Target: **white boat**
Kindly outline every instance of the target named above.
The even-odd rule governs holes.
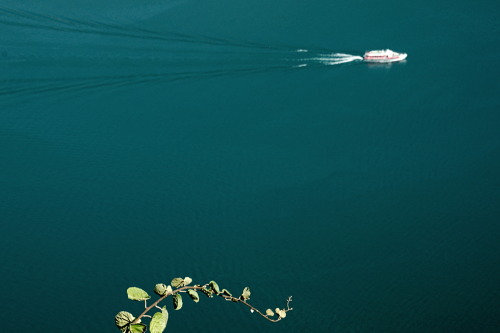
[[[406,53],[398,53],[388,49],[384,50],[376,50],[368,51],[364,54],[363,58],[365,62],[382,63],[396,62],[399,61],[406,59],[407,55]]]

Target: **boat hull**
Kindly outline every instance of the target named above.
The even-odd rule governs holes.
[[[390,57],[383,57],[385,58],[380,57],[376,57],[364,56],[364,58],[363,58],[365,62],[376,63],[388,63],[401,61],[406,59],[407,55],[406,53],[401,53]]]

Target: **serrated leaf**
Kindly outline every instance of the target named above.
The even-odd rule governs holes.
[[[148,327],[144,324],[131,324],[129,330],[130,333],[142,333],[146,332],[147,328]]]
[[[173,300],[174,310],[179,310],[181,309],[183,304],[182,297],[179,293],[177,293],[172,296]]]
[[[270,309],[267,309],[266,311],[266,315],[269,316],[274,316],[274,312]]]
[[[184,286],[185,286],[189,285],[192,281],[193,280],[189,277],[185,277],[184,280]]]
[[[197,303],[199,302],[199,296],[196,290],[192,289],[187,290],[188,294],[193,301]]]
[[[118,328],[124,332],[130,324],[130,323],[134,321],[135,317],[130,313],[125,311],[120,311],[115,317],[115,324]]]
[[[166,295],[168,291],[167,286],[165,284],[161,283],[160,284],[156,284],[154,291],[157,295],[162,296]]]
[[[216,294],[218,295],[220,292],[220,290],[218,284],[214,281],[210,281],[209,284],[210,289]]]
[[[249,287],[245,287],[242,293],[241,297],[243,300],[247,300],[250,299],[250,295],[251,295],[250,289]]]
[[[127,289],[128,298],[132,300],[139,301],[143,301],[147,300],[151,298],[145,291],[139,288],[135,287],[131,287]]]
[[[174,278],[171,282],[171,286],[175,288],[182,287],[184,284],[184,279],[180,278]]]
[[[158,312],[154,314],[150,323],[150,332],[153,333],[162,333],[165,329],[167,324],[168,318],[168,312],[165,307],[163,307],[161,312]]]

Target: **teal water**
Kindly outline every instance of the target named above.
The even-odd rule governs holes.
[[[210,3],[191,1],[25,1],[3,0],[0,6],[0,209],[2,304],[0,314],[6,332],[117,332],[112,317],[122,309],[138,315],[143,305],[127,300],[125,289],[131,285],[146,289],[177,276],[190,276],[198,283],[214,280],[234,293],[248,285],[252,288],[252,303],[260,308],[284,306],[286,297],[293,295],[293,310],[282,323],[270,324],[240,306],[215,299],[186,304],[181,311],[172,311],[166,332],[498,332],[500,325],[500,205],[500,69],[500,31],[497,2],[427,1],[417,3],[361,1],[233,1]],[[409,53],[407,62],[374,67],[349,57],[380,47]]]

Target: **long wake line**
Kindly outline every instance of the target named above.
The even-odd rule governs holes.
[[[22,26],[28,28],[43,29],[64,32],[105,35],[120,37],[170,41],[223,46],[229,46],[247,48],[256,48],[266,50],[292,50],[296,48],[288,45],[271,45],[253,42],[235,41],[229,39],[225,39],[205,36],[198,36],[174,32],[162,31],[157,31],[131,26],[124,26],[94,21],[84,21],[72,18],[42,14],[23,10],[0,7],[0,14],[5,17],[0,17],[0,24],[16,26]]]
[[[7,70],[0,73],[0,96],[32,95],[54,93],[65,91],[80,91],[105,87],[119,87],[160,82],[234,75],[244,75],[274,71],[287,71],[300,68],[337,65],[364,60],[360,56],[342,53],[335,53],[323,48],[301,48],[288,45],[270,45],[258,43],[145,29],[140,27],[117,25],[94,21],[85,21],[67,17],[48,15],[23,10],[0,7],[0,24],[7,26],[18,27],[60,34],[82,34],[116,38],[113,42],[113,52],[103,57],[99,46],[89,44],[89,53],[74,53],[72,45],[60,45],[62,52],[55,53],[43,48],[33,55],[12,55],[0,57],[0,63],[11,58],[10,67],[14,67],[16,61],[20,60],[23,67],[30,63],[36,68],[43,62],[43,67],[74,63],[74,61],[64,62],[65,57],[71,60],[91,60],[96,57],[101,64],[108,62],[114,64],[110,68],[113,72],[108,75],[94,76],[82,76],[78,65],[68,68],[68,77],[56,78],[32,75],[25,70],[18,72],[30,77],[12,77]],[[129,38],[143,40],[145,45],[137,49],[138,56],[129,57],[130,47]],[[136,67],[144,64],[149,68],[158,67],[156,73],[145,73]],[[124,39],[123,47],[125,52],[121,54],[121,44],[116,42]],[[54,38],[54,40],[65,41],[69,38]],[[153,52],[155,62],[151,62],[150,57]],[[115,66],[118,59],[123,66]]]
[[[287,53],[302,52],[306,51],[319,53],[324,52],[329,52],[330,50],[323,48],[316,48],[307,50],[288,45],[272,45],[260,43],[234,40],[204,36],[199,36],[166,31],[157,31],[140,27],[130,26],[125,26],[95,21],[85,21],[69,17],[42,14],[30,11],[3,7],[0,6],[0,24],[11,26],[45,30],[63,33],[70,33],[91,34],[105,36],[169,42],[175,42],[191,44],[227,47],[250,49],[250,50],[277,51]]]

